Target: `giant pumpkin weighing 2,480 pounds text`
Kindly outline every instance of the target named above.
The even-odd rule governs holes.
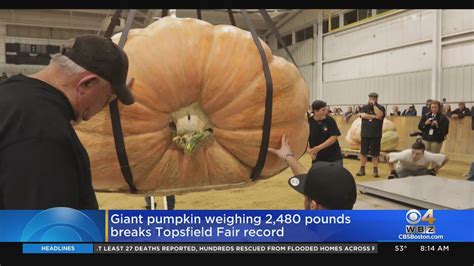
[[[137,101],[131,106],[119,105],[126,149],[134,179],[134,184],[140,192],[160,195],[180,193],[216,188],[227,188],[249,182],[252,170],[256,163],[260,148],[265,107],[266,85],[260,56],[250,33],[229,25],[214,26],[204,21],[187,18],[165,17],[143,29],[131,29],[124,48],[129,58],[129,77],[135,78],[131,89]],[[289,137],[291,149],[298,156],[304,153],[308,136],[308,127],[305,115],[308,102],[307,86],[295,66],[282,58],[273,55],[268,46],[261,40],[270,67],[273,84],[273,105],[270,147],[279,148],[281,136],[285,134]],[[77,126],[76,130],[90,157],[94,189],[101,191],[128,191],[128,186],[122,176],[116,154],[109,112],[107,108],[92,119]],[[287,166],[285,162],[269,152],[260,178],[268,178],[284,170]],[[118,43],[119,34],[112,39]]]

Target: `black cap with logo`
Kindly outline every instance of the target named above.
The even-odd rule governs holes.
[[[352,209],[357,197],[356,184],[353,175],[345,168],[330,162],[315,162],[307,174],[299,175],[292,177],[288,180],[289,185],[297,191],[305,195],[320,204],[329,209]]]
[[[133,104],[135,100],[130,90],[126,85],[126,81],[128,69],[128,57],[124,51],[110,39],[103,37],[92,35],[83,35],[70,40],[67,44],[63,46],[61,53],[69,58],[77,64],[89,71],[94,73],[106,80],[109,81],[118,99],[125,105]]]
[[[320,100],[316,100],[312,103],[311,107],[312,105],[312,110],[318,110],[327,106],[326,102]]]

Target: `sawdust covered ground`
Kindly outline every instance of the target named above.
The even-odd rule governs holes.
[[[176,209],[303,209],[303,196],[288,186],[287,180],[292,175],[290,169],[286,169],[285,171],[269,179],[260,181],[247,187],[223,190],[213,190],[205,192],[197,192],[176,196]],[[100,209],[145,209],[144,197],[125,194],[109,193],[96,193],[99,203]],[[355,209],[407,209],[407,207],[394,202],[379,199],[359,193],[355,207]],[[450,161],[446,166],[441,169],[439,176],[458,179],[463,179],[463,175],[467,173],[470,165],[462,162]],[[380,178],[371,177],[372,165],[369,161],[366,167],[367,175],[363,177],[356,177],[356,182],[374,181],[378,180],[387,179],[389,172],[388,164],[381,163],[379,167]],[[359,168],[359,161],[355,159],[344,159],[344,166],[355,175]],[[309,156],[306,155],[299,160],[309,169],[311,162]],[[156,200],[158,205],[157,209],[163,209],[163,198],[159,196]]]

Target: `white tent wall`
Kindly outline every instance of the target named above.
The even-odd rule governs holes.
[[[421,103],[430,98],[440,99],[445,98],[449,101],[474,101],[474,10],[401,10],[386,17],[350,28],[324,34],[322,38],[322,46],[318,47],[317,42],[318,36],[300,43],[294,43],[288,49],[300,58],[296,60],[299,65],[304,65],[301,69],[310,89],[311,100],[320,97],[332,105],[343,104],[360,104],[365,102],[370,91],[379,91],[381,103]],[[318,24],[317,12],[304,10],[281,28],[282,36],[313,24],[316,31]],[[276,49],[276,41],[272,35],[268,39],[276,54],[285,56],[283,49]],[[309,61],[313,62],[313,71],[309,72],[303,71]],[[319,52],[322,56],[322,71],[317,71]],[[322,75],[322,88],[316,88],[318,75]],[[305,43],[312,43],[313,49],[308,49]]]

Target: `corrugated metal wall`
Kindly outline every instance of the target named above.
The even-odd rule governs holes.
[[[300,42],[299,42],[291,46],[290,52],[291,52],[295,60],[298,64],[300,66],[309,64],[313,62],[313,49],[313,38]]]
[[[316,92],[313,88],[315,87],[315,78],[312,78],[316,76],[315,75],[314,67],[310,65],[302,67],[300,67],[300,70],[307,85],[309,94],[309,99],[311,103],[313,98],[314,100],[316,97]]]
[[[315,57],[314,39],[313,38],[300,42],[299,42],[289,47],[289,50],[299,67],[301,73],[307,85],[309,91],[310,103],[316,96],[316,69],[315,71],[316,66],[313,60]],[[278,49],[274,54],[284,58],[291,63],[291,60],[283,49]]]
[[[431,67],[433,58],[431,46],[431,43],[424,43],[415,46],[393,49],[383,52],[360,56],[358,57],[345,59],[340,61],[325,63],[323,67],[323,82],[329,82],[339,80],[389,75],[398,73],[422,71]]]
[[[425,102],[431,95],[431,68],[433,60],[432,43],[425,41],[430,38],[433,32],[432,27],[434,19],[433,10],[411,10],[343,32],[331,34],[323,37],[323,57],[327,62],[323,66],[323,84],[322,91],[323,99],[332,105],[343,104],[360,104],[366,102],[368,93],[374,91],[380,94],[380,103],[408,103]],[[332,62],[329,60],[348,56],[355,56]],[[359,53],[369,53],[361,55]]]
[[[316,65],[310,67],[303,65],[315,59],[318,52],[323,52],[322,98],[334,105],[366,102],[368,91],[378,91],[381,95],[381,101],[388,103],[403,103],[424,102],[433,96],[432,83],[432,70],[436,54],[431,40],[436,22],[435,10],[408,10],[401,13],[347,30],[323,36],[323,47],[315,47],[315,38],[311,49],[298,43],[290,46],[290,50],[294,55],[309,86],[311,101],[317,97],[317,76]],[[442,10],[442,33],[440,95],[435,95],[438,100],[445,98],[449,101],[474,101],[474,40],[466,40],[473,36],[474,24],[474,10]],[[296,31],[309,22],[301,16],[295,17],[291,23]],[[274,38],[269,38],[274,49],[276,45]],[[292,30],[285,26],[285,34]],[[463,33],[462,35],[451,36],[456,33]],[[443,43],[461,40],[457,43]]]
[[[474,9],[454,10],[456,9],[447,9],[442,11],[443,15],[442,20],[443,20],[442,31],[443,35],[456,33],[457,32],[462,32],[474,29]]]
[[[0,25],[0,64],[4,63],[6,59],[5,58],[5,45],[6,27],[5,25]],[[3,67],[2,69],[4,71],[5,71]]]
[[[323,99],[332,105],[343,104],[358,104],[367,102],[367,95],[371,92],[375,92],[379,93],[379,99],[381,103],[408,103],[425,102],[427,98],[430,98],[431,82],[431,70],[419,71],[399,74],[349,80],[329,82],[323,83]]]
[[[433,32],[432,27],[434,20],[433,10],[409,10],[397,15],[392,16],[351,29],[344,31],[324,36],[323,43],[323,59],[326,60],[348,56],[396,46],[431,38]]]
[[[474,98],[474,65],[468,65],[466,66],[459,66],[455,67],[443,68],[442,73],[442,77],[441,98],[446,98],[448,102],[455,101],[472,101]]]

